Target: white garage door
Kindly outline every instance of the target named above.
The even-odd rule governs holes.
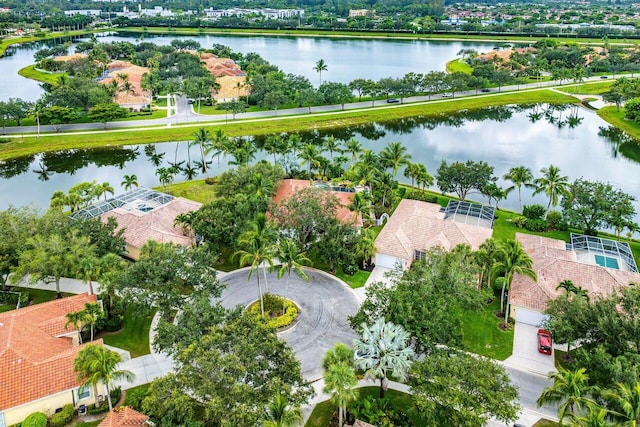
[[[397,262],[400,262],[403,266],[405,261],[400,258],[395,257],[388,255],[377,253],[375,261],[376,266],[391,269],[395,268]]]
[[[515,311],[515,317],[516,321],[522,323],[532,325],[537,327],[540,326],[547,317],[547,316],[542,313],[538,311],[528,309],[519,307],[516,307]]]

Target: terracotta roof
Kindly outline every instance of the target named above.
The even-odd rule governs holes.
[[[220,58],[210,53],[203,53],[200,57],[209,72],[216,77],[227,76],[246,76],[246,73],[241,69],[239,65],[229,58]]]
[[[133,93],[129,92],[120,92],[116,94],[114,101],[121,106],[134,106],[146,104],[150,102],[150,92],[142,90],[141,84],[142,76],[146,73],[150,73],[150,68],[138,66],[126,61],[117,60],[112,62],[106,66],[109,71],[108,76],[99,82],[105,85],[118,78],[118,74],[127,74],[128,80],[132,85]]]
[[[83,53],[75,53],[71,55],[63,55],[54,57],[53,60],[59,62],[65,62],[72,61],[80,59],[83,59],[88,57],[88,55]]]
[[[331,191],[331,194],[335,196],[338,199],[339,205],[336,211],[336,218],[343,224],[351,223],[360,228],[363,224],[361,214],[354,218],[354,213],[348,207],[353,201],[355,193],[335,191]],[[308,180],[286,179],[281,181],[280,185],[275,196],[273,197],[273,201],[278,204],[282,201],[289,198],[290,196],[303,189],[311,186],[311,182]]]
[[[80,386],[73,369],[73,359],[82,346],[72,347],[71,337],[55,337],[72,331],[63,329],[66,322],[65,314],[82,310],[87,302],[96,302],[96,296],[87,293],[14,310],[0,314],[0,385],[0,411],[17,406]],[[102,345],[102,339],[94,342]]]
[[[511,285],[510,300],[513,305],[542,311],[546,308],[548,300],[556,297],[565,291],[555,289],[564,280],[572,280],[575,286],[583,287],[592,297],[597,295],[606,296],[616,290],[633,283],[640,283],[640,274],[622,270],[618,270],[580,262],[575,252],[566,250],[566,243],[560,240],[543,237],[517,233],[516,238],[533,260],[533,268],[538,278],[538,283],[525,276],[515,275]]]
[[[214,98],[218,100],[225,100],[242,98],[249,94],[250,90],[246,83],[247,81],[246,77],[242,76],[224,76],[216,78],[216,82],[221,86],[214,94]],[[237,89],[237,83],[241,83],[241,87]]]
[[[180,214],[198,210],[202,205],[197,202],[182,198],[176,198],[145,213],[136,209],[127,210],[123,208],[116,208],[101,215],[104,221],[111,217],[115,218],[118,224],[117,230],[124,228],[124,237],[128,245],[138,248],[142,247],[147,241],[152,240],[162,243],[172,243],[189,247],[192,243],[192,237],[184,235],[181,226],[174,226],[174,220]]]
[[[492,229],[475,225],[462,223],[444,219],[444,213],[440,211],[440,205],[415,200],[403,199],[399,204],[376,239],[375,243],[378,253],[384,254],[404,259],[411,263],[416,250],[423,250],[431,247],[440,246],[448,250],[459,244],[469,244],[475,251],[481,243],[492,236]]]
[[[99,427],[142,427],[147,425],[148,416],[142,414],[127,406],[121,406],[123,407],[114,408],[98,426]]]

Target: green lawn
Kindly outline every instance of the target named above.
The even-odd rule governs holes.
[[[595,95],[599,95],[608,91],[609,91],[614,82],[613,80],[608,80],[592,83],[585,83],[576,85],[564,86],[561,90],[568,93],[574,94]]]
[[[150,353],[149,334],[152,319],[155,312],[145,317],[136,316],[134,309],[130,309],[125,312],[124,325],[121,331],[111,334],[103,336],[104,343],[116,347],[128,350],[133,358],[148,354]]]
[[[413,408],[412,397],[408,394],[394,390],[386,390],[385,397],[389,399],[394,407],[406,413],[416,427],[426,425],[425,421],[421,416],[419,412]],[[328,426],[331,417],[336,408],[330,401],[325,401],[316,405],[308,420],[305,424],[305,427],[324,427]],[[359,389],[359,398],[364,398],[368,396],[379,397],[379,387],[371,387],[364,387]]]
[[[26,78],[49,84],[57,84],[60,76],[67,74],[65,73],[51,73],[40,71],[35,69],[35,63],[19,70],[18,74]]]
[[[365,285],[366,282],[370,275],[370,272],[361,270],[359,270],[352,276],[347,275],[340,270],[338,270],[335,275],[335,276],[339,278],[349,285],[353,289],[359,288]]]
[[[472,74],[473,69],[470,65],[460,59],[457,58],[453,60],[446,63],[446,69],[447,73],[461,72],[467,74]]]
[[[628,133],[631,136],[636,139],[640,139],[640,123],[625,119],[624,116],[624,108],[620,108],[619,112],[615,106],[610,106],[599,109],[597,113],[600,117],[612,125],[621,129]]]
[[[72,423],[71,425],[75,427],[96,427],[103,421],[101,420],[95,420],[97,421],[86,422]]]
[[[37,288],[31,288],[13,287],[10,291],[17,292],[28,292],[29,294],[30,302],[33,304],[37,304],[54,300],[57,296],[54,285],[49,285],[48,288],[53,290],[48,290]],[[72,296],[75,294],[62,292],[63,297]],[[87,286],[87,291],[89,290]]]
[[[0,304],[0,313],[6,312],[15,309],[15,306],[11,305],[8,305]]]
[[[190,200],[196,201],[203,204],[209,203],[215,199],[215,195],[212,186],[207,184],[204,179],[199,180],[187,181],[184,182],[173,184],[166,187],[157,187],[154,189],[179,197],[183,197]]]
[[[498,326],[502,319],[496,317],[494,313],[500,310],[500,303],[499,298],[495,298],[494,301],[481,311],[465,311],[461,313],[461,317],[463,334],[463,344],[465,349],[474,353],[497,360],[504,360],[512,355],[513,340],[514,330],[502,331]]]
[[[533,426],[534,427],[555,427],[559,426],[559,424],[553,421],[545,419],[540,419],[540,420],[536,422]]]

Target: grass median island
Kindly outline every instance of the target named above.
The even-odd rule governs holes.
[[[285,117],[271,117],[232,122],[227,125],[218,123],[208,125],[204,123],[167,127],[145,128],[134,130],[113,130],[43,135],[38,139],[35,135],[12,138],[7,142],[0,144],[0,160],[51,151],[108,146],[141,144],[173,141],[190,140],[194,131],[200,127],[206,127],[210,129],[223,128],[229,136],[260,135],[311,129],[328,129],[379,121],[384,121],[416,116],[439,115],[464,110],[514,104],[543,103],[565,104],[577,102],[576,98],[546,89],[535,89],[519,92],[497,93],[486,95],[444,100],[440,99],[420,103],[379,107],[363,109]]]

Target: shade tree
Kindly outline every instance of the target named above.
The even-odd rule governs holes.
[[[452,192],[456,194],[460,200],[464,201],[469,193],[476,192],[481,193],[486,186],[497,180],[497,177],[493,176],[494,168],[483,161],[476,162],[469,159],[466,163],[459,162],[454,162],[449,165],[444,159],[438,169],[436,177],[437,185],[443,193],[448,193]]]

